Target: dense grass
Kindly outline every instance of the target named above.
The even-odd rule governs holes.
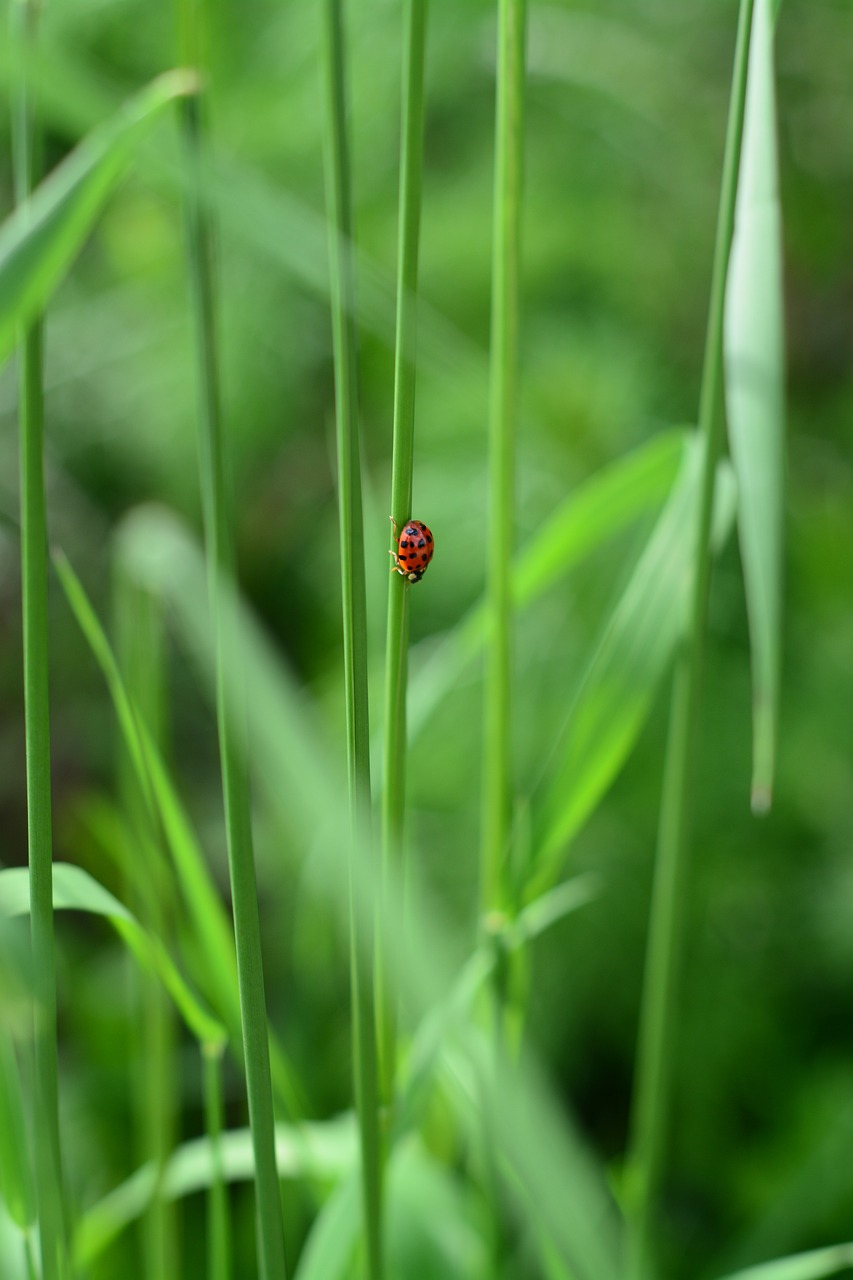
[[[0,61],[15,127],[17,200],[33,183],[30,112],[37,105],[47,170],[76,150],[0,231],[0,348],[20,351],[0,381],[0,413],[21,415],[21,496],[6,495],[5,568],[7,613],[23,617],[23,643],[4,637],[4,687],[21,729],[6,731],[0,883],[0,1274],[17,1277],[138,1275],[596,1280],[693,1275],[796,1280],[849,1270],[849,834],[844,655],[853,639],[836,553],[850,533],[849,375],[835,339],[849,265],[839,8],[699,3],[689,21],[668,1],[628,18],[620,6],[505,4],[254,6],[251,15],[183,4],[178,60],[204,72],[159,78],[175,60],[173,26],[123,0],[87,15],[61,5],[45,11],[34,50]],[[432,526],[438,553],[421,584],[388,574],[389,509]],[[790,419],[788,551],[783,553],[783,417]]]

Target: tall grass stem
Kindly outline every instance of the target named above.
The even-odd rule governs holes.
[[[670,1109],[671,1074],[676,1028],[676,977],[679,968],[686,888],[686,867],[690,829],[690,799],[698,734],[704,639],[710,579],[710,535],[716,465],[723,439],[722,371],[724,295],[733,230],[736,188],[743,122],[752,0],[742,0],[739,14],[717,226],[699,406],[698,428],[703,447],[701,488],[697,514],[696,562],[688,635],[677,660],[671,706],[641,1008],[628,1163],[633,1232],[631,1274],[636,1280],[648,1274],[655,1208],[659,1196]]]
[[[227,842],[237,960],[249,1116],[254,1153],[261,1274],[265,1280],[284,1280],[286,1268],[282,1207],[275,1152],[274,1118],[256,874],[251,823],[248,766],[242,746],[246,741],[244,708],[226,696],[227,672],[240,671],[240,656],[233,632],[226,625],[220,594],[237,578],[225,440],[220,399],[213,265],[213,235],[210,216],[202,196],[201,170],[204,147],[204,130],[200,101],[195,97],[181,103],[188,176],[186,195],[186,248],[197,364],[200,473],[208,573],[217,658],[217,714]],[[184,36],[190,55],[198,49],[199,35],[191,20],[192,0],[186,0]]]
[[[490,387],[489,432],[489,528],[486,573],[487,640],[485,658],[484,760],[482,804],[481,899],[484,916],[507,907],[507,858],[510,839],[512,804],[511,761],[511,563],[513,548],[515,451],[517,426],[521,207],[526,0],[500,0],[498,26],[495,181],[494,186]]]
[[[411,0],[406,4],[403,54],[394,398],[392,444],[391,514],[398,533],[412,514],[417,331],[417,300],[423,156],[425,50],[428,0]],[[403,849],[406,782],[407,733],[406,705],[407,695],[410,585],[400,574],[389,573],[386,654],[382,812],[383,897],[385,901],[393,861]],[[396,1063],[396,1002],[388,976],[388,959],[380,945],[377,950],[377,987],[381,1089],[384,1106],[392,1106]]]
[[[33,979],[35,998],[34,1053],[34,1122],[36,1185],[43,1279],[54,1280],[69,1274],[59,1118],[56,969],[54,927],[50,757],[47,523],[43,449],[44,425],[44,333],[41,318],[22,333],[18,357],[22,603],[27,809]],[[38,131],[26,73],[27,54],[36,37],[38,6],[29,0],[12,5],[13,36],[21,67],[14,91],[12,148],[16,202],[23,203],[37,184],[41,164]]]
[[[340,0],[325,0],[323,32],[326,105],[326,185],[329,229],[330,287],[335,376],[343,630],[348,769],[353,843],[364,840],[370,848],[371,806],[367,649],[367,617],[358,408],[352,201],[347,122],[344,35]],[[383,1275],[382,1219],[383,1141],[380,1124],[373,954],[375,931],[373,916],[357,910],[352,888],[350,917],[354,1079],[361,1148],[364,1227],[368,1280],[380,1280]],[[350,877],[354,876],[354,849],[350,850]]]
[[[204,1101],[206,1133],[211,1145],[213,1171],[208,1196],[207,1242],[208,1246],[207,1272],[208,1280],[227,1280],[230,1275],[231,1235],[228,1208],[228,1193],[225,1181],[221,1142],[223,1129],[223,1045],[206,1045],[202,1047],[204,1084]]]

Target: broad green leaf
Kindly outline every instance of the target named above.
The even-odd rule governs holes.
[[[223,1043],[227,1038],[224,1028],[205,1008],[181,976],[160,940],[145,930],[123,904],[83,869],[69,864],[55,863],[53,869],[53,901],[55,910],[78,910],[105,917],[113,926],[139,961],[158,975],[171,996],[191,1033],[202,1043],[214,1045]],[[25,867],[0,870],[0,914],[10,917],[29,913],[29,872]]]
[[[755,1265],[726,1276],[723,1280],[819,1280],[853,1268],[853,1242],[848,1242]]]
[[[185,811],[144,722],[132,704],[107,637],[72,566],[60,551],[54,555],[54,565],[73,613],[105,677],[125,743],[144,797],[161,825],[174,862],[182,895],[203,957],[207,989],[229,1028],[232,1046],[237,1050],[242,1040],[236,961],[232,931],[226,914]],[[270,1038],[271,1066],[275,1088],[292,1117],[304,1114],[302,1091],[278,1042],[272,1034]]]
[[[682,431],[667,431],[609,466],[576,488],[547,520],[517,557],[513,567],[511,584],[515,609],[522,609],[540,596],[592,552],[645,515],[661,507],[682,463],[688,436]],[[468,663],[483,650],[485,612],[481,602],[449,633],[411,677],[408,695],[408,716],[410,739],[415,737],[439,703],[452,690]]]
[[[6,1033],[0,1036],[0,1197],[4,1201],[10,1217],[22,1231],[33,1224],[36,1212],[32,1171],[29,1161],[29,1149],[24,1122],[25,1108],[17,1060],[13,1043]]]
[[[538,894],[556,879],[566,846],[595,807],[625,761],[644,722],[659,681],[683,634],[693,572],[701,455],[695,442],[685,457],[681,475],[637,565],[606,626],[568,715],[555,773],[537,808],[534,870],[527,896]],[[734,494],[730,475],[724,466],[719,470],[713,537],[717,546],[726,535],[733,517]]]
[[[359,1176],[356,1172],[344,1180],[334,1190],[315,1219],[297,1266],[294,1280],[338,1280],[349,1275],[361,1228],[361,1197]]]
[[[143,1166],[86,1212],[79,1222],[74,1243],[74,1255],[80,1270],[90,1266],[111,1242],[131,1223],[141,1216],[155,1197],[175,1200],[209,1188],[220,1171],[227,1182],[250,1181],[254,1178],[254,1160],[250,1129],[225,1132],[219,1139],[219,1167],[210,1138],[199,1138],[183,1144],[174,1151],[162,1170],[153,1161]],[[325,1122],[294,1126],[276,1125],[276,1161],[281,1178],[338,1181],[351,1170],[356,1159],[356,1130],[350,1114]]]
[[[725,382],[730,449],[738,484],[738,524],[751,639],[753,692],[753,744],[752,803],[754,811],[766,811],[771,803],[776,751],[780,668],[784,473],[784,376],[781,223],[777,171],[774,86],[773,24],[770,0],[754,0],[741,158],[735,213],[735,227],[728,272],[724,328]]]
[[[0,227],[0,364],[4,361],[16,343],[18,332],[38,315],[72,263],[133,156],[135,149],[161,111],[176,98],[196,92],[198,78],[192,71],[178,70],[161,75],[106,123],[95,129]]]

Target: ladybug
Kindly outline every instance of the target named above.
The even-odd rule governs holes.
[[[397,540],[397,551],[390,552],[393,558],[392,572],[396,571],[406,579],[408,583],[415,583],[421,580],[433,556],[434,550],[434,541],[432,533],[422,521],[408,520]],[[397,538],[396,525],[392,518],[395,538]]]

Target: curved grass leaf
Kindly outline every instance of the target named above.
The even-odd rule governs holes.
[[[172,997],[190,1032],[203,1044],[218,1045],[228,1040],[225,1029],[207,1010],[185,982],[159,939],[146,931],[124,905],[82,868],[64,863],[55,863],[53,869],[53,910],[78,910],[105,917],[114,927],[140,963],[157,974]],[[25,867],[0,870],[0,914],[10,917],[29,913],[29,872]]]
[[[666,431],[607,467],[577,487],[543,525],[517,557],[513,566],[511,585],[514,606],[519,610],[535,600],[593,551],[663,503],[682,464],[688,436],[682,431]],[[409,738],[414,739],[441,701],[454,687],[468,663],[482,651],[485,633],[485,610],[481,601],[435,648],[426,662],[418,665],[410,680],[408,695]]]
[[[254,1160],[250,1130],[242,1129],[218,1135],[218,1152],[209,1137],[192,1140],[175,1149],[163,1169],[152,1162],[143,1166],[86,1212],[79,1222],[74,1241],[74,1254],[77,1265],[81,1270],[91,1265],[111,1242],[130,1224],[142,1215],[156,1196],[174,1200],[209,1188],[221,1172],[226,1182],[251,1181],[254,1177]],[[348,1114],[327,1122],[301,1125],[297,1128],[280,1124],[276,1126],[276,1161],[281,1178],[336,1181],[345,1176],[356,1160],[356,1135],[352,1116]]]
[[[622,596],[610,618],[569,713],[555,773],[537,809],[533,878],[526,893],[536,895],[555,881],[565,849],[621,768],[642,727],[660,678],[684,632],[692,579],[701,454],[694,441],[685,457],[680,477]],[[717,546],[727,534],[733,517],[734,495],[730,472],[723,466],[719,471],[713,536]]]
[[[723,1280],[819,1280],[853,1269],[853,1242],[847,1242],[755,1265],[728,1275]]]
[[[731,454],[738,481],[738,522],[751,640],[753,684],[753,742],[752,807],[764,812],[771,804],[776,749],[780,667],[784,462],[784,378],[781,228],[776,152],[772,13],[769,0],[756,0],[753,11],[742,147],[733,238],[727,284],[724,339],[726,399]]]
[[[18,331],[40,313],[53,290],[60,282],[91,231],[107,199],[122,176],[139,142],[162,110],[176,98],[194,93],[198,83],[194,71],[178,70],[160,76],[110,120],[92,132],[0,228],[0,364],[6,358],[16,343]]]
[[[187,816],[160,755],[144,723],[132,703],[108,639],[71,564],[61,552],[55,552],[53,561],[61,584],[78,623],[105,678],[124,740],[145,801],[159,820],[176,868],[178,881],[200,951],[207,992],[227,1024],[232,1047],[237,1051],[241,1043],[240,1012],[234,942],[228,919]],[[303,1092],[276,1038],[270,1034],[271,1068],[275,1089],[292,1117],[304,1114]]]

